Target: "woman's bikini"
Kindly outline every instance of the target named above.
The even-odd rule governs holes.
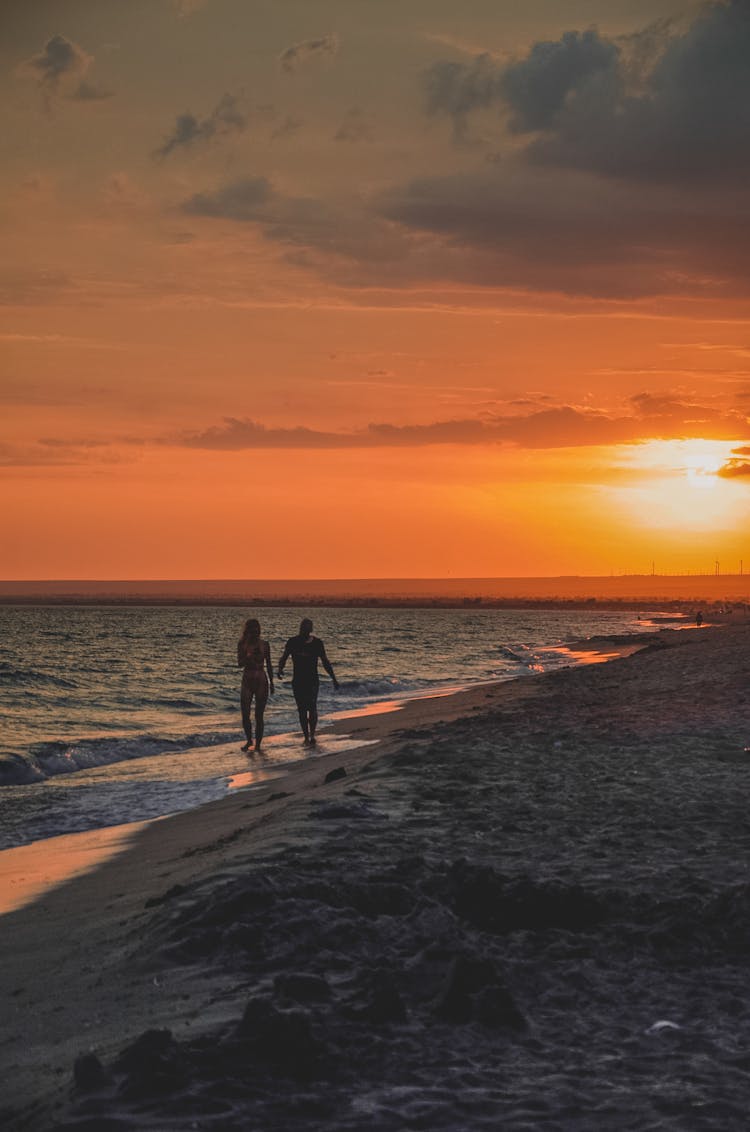
[[[268,693],[268,682],[264,667],[264,651],[262,641],[249,646],[245,643],[241,643],[242,657],[244,669],[243,674],[243,682],[254,691],[258,698],[267,697]]]

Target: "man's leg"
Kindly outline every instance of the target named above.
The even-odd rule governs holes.
[[[301,689],[295,689],[293,685],[293,689],[297,706],[299,719],[306,745],[310,740],[307,710]]]

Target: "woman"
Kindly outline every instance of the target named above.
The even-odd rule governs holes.
[[[242,636],[238,642],[237,655],[238,666],[244,668],[241,690],[241,699],[242,721],[247,741],[241,750],[248,753],[253,742],[252,727],[250,713],[253,698],[255,701],[255,721],[256,727],[254,751],[260,753],[264,729],[264,713],[269,693],[274,694],[273,674],[269,644],[260,637],[261,628],[258,620],[253,618],[246,621]]]

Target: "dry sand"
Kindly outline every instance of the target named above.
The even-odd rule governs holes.
[[[635,656],[409,705],[405,711],[337,725],[379,745],[307,761],[281,779],[146,827],[123,854],[0,920],[0,1124],[9,1129],[176,1129],[392,1132],[408,1129],[745,1130],[750,1101],[750,883],[748,879],[750,744],[750,627],[742,626],[685,633],[666,631]],[[346,775],[324,782],[339,767]]]

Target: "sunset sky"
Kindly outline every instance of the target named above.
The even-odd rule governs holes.
[[[1,45],[0,465],[3,529],[0,575],[5,578],[250,578],[503,576],[693,571],[750,567],[750,0],[705,4],[661,0],[36,0],[3,5]]]

